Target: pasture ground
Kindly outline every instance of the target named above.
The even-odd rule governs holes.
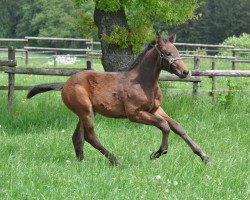
[[[71,140],[71,136],[78,120],[62,103],[59,92],[50,92],[37,96],[30,100],[25,99],[26,91],[19,91],[15,93],[15,103],[11,114],[7,111],[6,104],[7,91],[0,91],[0,199],[123,199],[205,199],[250,199],[250,120],[250,105],[249,94],[240,91],[234,92],[230,97],[218,96],[217,101],[213,106],[210,97],[199,97],[195,103],[192,96],[167,96],[168,88],[181,90],[191,88],[189,84],[183,83],[171,83],[165,82],[161,84],[164,96],[163,108],[186,129],[187,133],[196,141],[211,158],[211,165],[205,165],[178,136],[171,131],[169,145],[169,153],[156,160],[149,160],[150,153],[158,149],[161,141],[161,134],[159,130],[153,127],[131,123],[127,120],[110,119],[97,115],[95,122],[95,129],[104,146],[117,156],[121,165],[117,167],[110,166],[109,161],[88,144],[85,144],[85,160],[79,163],[75,157]],[[45,77],[17,75],[17,85],[22,84],[26,85],[55,81],[64,81],[68,77]],[[240,85],[244,88],[249,88],[245,78],[233,78],[234,85]],[[201,89],[211,87],[209,81],[201,84]],[[6,74],[0,74],[1,84],[6,82]],[[221,87],[225,86],[229,78],[222,78]]]

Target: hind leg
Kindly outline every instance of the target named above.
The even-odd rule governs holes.
[[[94,115],[92,109],[90,109],[87,111],[85,110],[81,115],[81,119],[83,123],[84,129],[84,136],[85,140],[89,143],[96,149],[100,152],[107,158],[108,158],[112,165],[118,165],[118,162],[115,156],[108,151],[101,143],[95,133],[93,123],[94,119]]]
[[[66,83],[64,86],[62,93],[62,98],[66,106],[79,117],[79,122],[75,131],[72,138],[76,153],[77,157],[81,160],[83,157],[83,144],[85,139],[88,143],[89,143],[95,148],[101,152],[104,156],[108,158],[113,165],[117,165],[118,163],[116,158],[109,151],[105,149],[98,139],[94,131],[93,120],[94,122],[94,113],[92,107],[92,103],[90,99],[88,97],[88,92],[84,87],[79,85],[75,86]]]
[[[84,136],[84,130],[83,125],[81,121],[80,119],[76,127],[76,128],[72,137],[72,140],[74,147],[76,155],[76,157],[80,160],[84,159],[83,158],[83,146],[85,141]]]
[[[100,142],[98,138],[95,133],[94,129],[92,128],[87,128],[86,131],[85,138],[88,143],[89,143],[95,148],[102,153],[105,157],[109,159],[110,163],[115,166],[119,165],[118,164],[118,161],[116,157],[107,150]]]

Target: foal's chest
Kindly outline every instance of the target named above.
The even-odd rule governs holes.
[[[152,90],[146,90],[139,85],[138,85],[125,90],[124,89],[125,101],[123,102],[130,104],[131,104],[139,109],[151,112],[155,111],[160,105],[162,97],[160,90],[158,87],[156,87]]]

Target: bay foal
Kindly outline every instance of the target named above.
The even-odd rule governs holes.
[[[170,129],[178,135],[179,135],[202,160],[208,162],[208,157],[202,150],[185,132],[178,123],[166,114],[160,105],[162,101],[162,94],[158,82],[159,75],[162,69],[174,74],[184,79],[188,74],[188,70],[185,64],[181,58],[178,51],[174,45],[175,39],[175,34],[166,39],[162,38],[158,33],[156,39],[148,44],[143,52],[137,57],[132,65],[124,71],[118,72],[102,72],[86,71],[74,74],[64,83],[58,83],[44,84],[36,86],[28,93],[28,99],[39,93],[56,89],[62,89],[62,100],[69,109],[78,116],[79,121],[72,137],[76,155],[79,160],[83,160],[83,147],[85,140],[89,143],[103,154],[114,165],[118,164],[116,157],[107,150],[100,142],[94,130],[94,118],[96,113],[109,117],[116,118],[128,118],[130,121],[143,124],[152,125],[158,128],[162,131],[162,141],[159,149],[151,154],[151,159],[155,159],[168,152],[168,141]]]

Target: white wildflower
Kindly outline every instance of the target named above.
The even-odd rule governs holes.
[[[63,129],[60,131],[63,133],[66,131]]]
[[[175,179],[173,182],[174,187],[175,186],[179,185],[178,184],[178,183]]]
[[[157,180],[160,180],[162,178],[160,177],[162,176],[159,175],[155,176],[156,181]]]
[[[210,180],[213,178],[208,175],[206,175],[207,179]]]

